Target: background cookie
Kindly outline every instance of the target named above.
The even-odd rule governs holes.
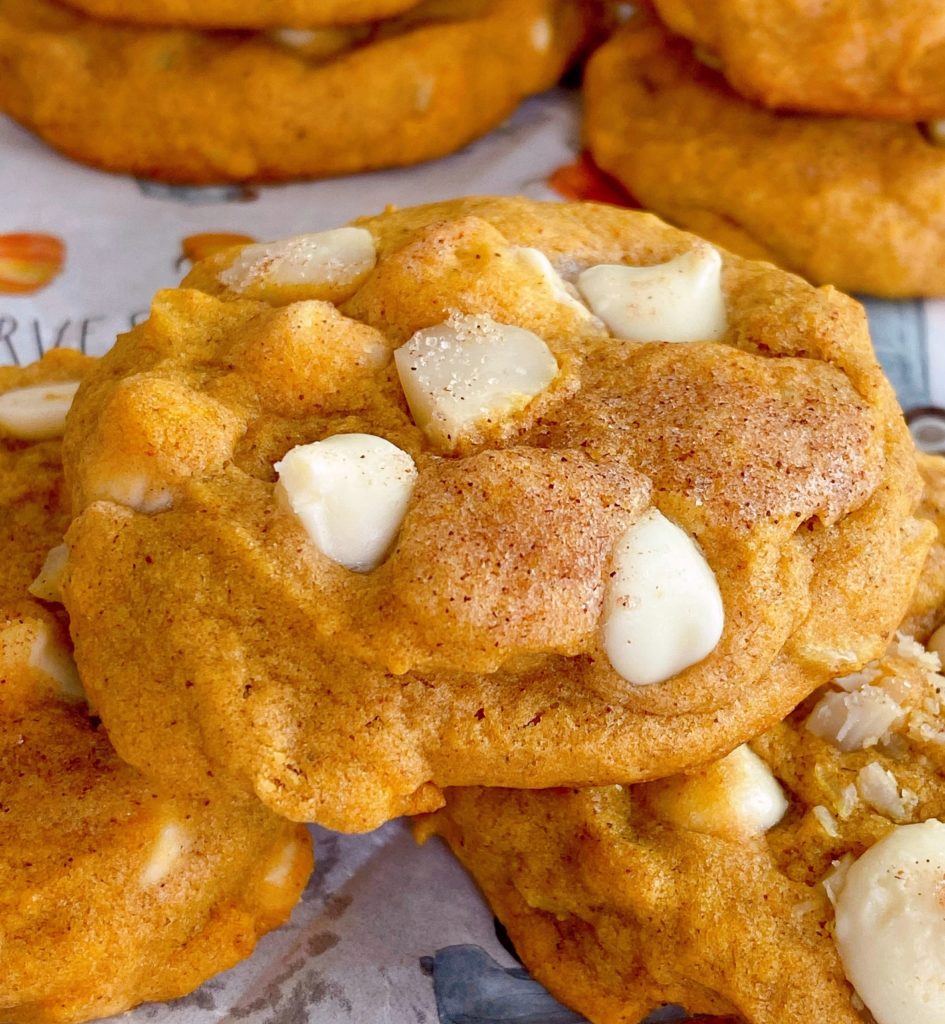
[[[689,44],[675,39],[647,18],[637,18],[592,55],[585,78],[585,134],[595,161],[617,178],[641,204],[674,222],[748,257],[771,260],[818,283],[831,283],[846,290],[891,297],[944,294],[945,288],[945,151],[917,126],[866,120],[792,116],[767,112],[735,94],[720,75],[697,61]]]
[[[307,28],[353,24],[378,20],[395,16],[418,4],[418,0],[253,0],[249,2],[242,0],[65,0],[69,5],[93,17],[151,26],[170,25],[186,25],[226,29],[284,27]]]
[[[60,543],[65,524],[57,441],[50,409],[31,415],[22,388],[81,378],[92,361],[58,350],[30,368],[0,368],[0,582],[0,869],[0,1018],[13,1024],[81,1021],[117,1013],[143,1001],[171,999],[188,993],[212,975],[248,956],[260,935],[286,921],[312,869],[311,845],[307,832],[274,816],[255,801],[206,792],[196,798],[151,785],[135,770],[119,761],[99,723],[89,716],[61,617],[54,605],[29,597],[26,588],[41,569],[48,548]],[[21,435],[45,433],[40,441]]]
[[[919,453],[918,458],[919,468],[925,485],[919,514],[930,521],[936,526],[938,533],[929,554],[903,627],[906,632],[924,641],[941,625],[945,623],[945,458]]]
[[[274,180],[334,175],[417,162],[454,151],[506,118],[522,99],[555,83],[585,39],[591,15],[577,0],[458,0],[417,8],[402,22],[386,22],[381,37],[322,60],[286,43],[294,37],[129,27],[95,21],[45,0],[1,0],[0,13],[0,107],[66,154],[101,167],[172,181]]]
[[[119,751],[150,773],[199,783],[209,766],[288,816],[353,831],[439,804],[439,787],[460,781],[523,786],[651,778],[723,753],[796,704],[818,681],[880,653],[909,600],[932,533],[911,517],[920,492],[912,441],[870,348],[860,306],[772,269],[725,256],[647,216],[613,208],[497,199],[456,201],[382,215],[351,228],[223,253],[196,267],[187,287],[159,294],[148,322],[122,338],[80,393],[70,421],[66,459],[79,516],[71,530],[65,597],[86,679]],[[611,565],[618,537],[657,509],[694,563],[703,557],[720,590],[726,625],[719,640],[649,685],[632,684],[612,664],[610,624],[623,599]],[[344,487],[312,501],[310,535],[286,505],[286,468],[278,492],[274,465],[291,450],[338,434],[380,434],[382,492],[348,501]],[[721,332],[720,342],[651,343],[617,340],[562,278],[606,262],[657,267],[640,273],[663,298],[656,327]],[[413,382],[410,348],[439,331],[460,362]],[[370,556],[363,538],[382,534],[375,509],[389,510],[388,531]],[[461,363],[467,351],[482,352],[493,371]],[[505,351],[527,372],[501,376]],[[670,623],[651,631],[677,650]]]
[[[936,897],[945,847],[945,824],[915,825],[945,815],[940,695],[945,679],[935,671],[940,662],[909,638],[899,638],[881,661],[814,696],[784,722],[703,772],[628,788],[547,791],[449,790],[445,809],[417,824],[420,837],[441,833],[480,885],[529,970],[563,1001],[599,1024],[636,1021],[665,1002],[680,1003],[693,1012],[731,1015],[744,1024],[858,1024],[862,1019],[848,974],[880,1024],[909,1024],[942,1012],[941,978],[934,950],[941,916]]]
[[[668,27],[706,48],[738,93],[769,106],[863,117],[917,121],[945,116],[945,10],[937,0],[848,0],[837,5],[812,0],[652,0]]]

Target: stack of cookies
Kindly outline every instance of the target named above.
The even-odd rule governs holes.
[[[589,61],[585,89],[587,143],[598,165],[617,178],[642,205],[745,256],[769,260],[817,282],[887,298],[945,295],[945,117],[945,6],[938,0],[846,0],[837,4],[814,0],[651,0],[650,10],[633,18]]]
[[[242,952],[285,913],[309,865],[295,821],[360,832],[403,814],[418,815],[419,835],[442,834],[480,882],[530,971],[595,1024],[634,1022],[667,1002],[756,1024],[857,1024],[864,1003],[880,1024],[909,1024],[944,1013],[940,884],[945,864],[945,744],[940,653],[945,602],[945,463],[919,456],[873,353],[862,308],[838,292],[728,253],[642,213],[589,204],[547,205],[520,199],[467,199],[384,213],[335,230],[219,251],[203,261],[95,366],[54,360],[0,379],[0,429],[5,435],[4,510],[30,553],[4,601],[3,650],[26,652],[0,686],[0,718],[14,747],[38,714],[66,716],[100,745],[94,770],[130,780],[110,794],[127,829],[99,833],[92,804],[78,801],[66,824],[121,861],[133,926],[108,919],[110,868],[68,901],[68,910],[125,929],[141,963],[208,931],[205,912],[151,950],[149,906],[198,885],[190,871],[228,864],[208,890],[244,923]],[[27,927],[69,937],[63,901],[31,899],[74,878],[73,858],[53,857],[42,875],[25,859],[17,818],[0,817],[0,930],[0,1013],[5,1021],[78,1020],[156,995],[120,965],[100,980],[106,940],[82,951],[87,981],[81,1003],[23,973]],[[61,799],[58,759],[0,765],[0,805]],[[63,843],[59,811],[32,845]],[[195,954],[191,984],[223,965]],[[213,815],[239,816],[228,841]]]
[[[582,0],[346,0],[85,0],[1,0],[0,5],[0,107],[67,155],[103,168],[175,182],[210,182],[318,177],[414,163],[454,151],[499,123],[527,96],[553,86],[587,40],[594,6]]]

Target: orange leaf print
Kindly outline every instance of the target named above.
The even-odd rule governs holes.
[[[220,232],[210,232],[191,235],[182,239],[182,253],[181,260],[189,260],[193,262],[197,262],[224,249],[237,245],[241,245],[254,242],[254,237],[243,234]]]
[[[557,168],[548,179],[548,185],[564,198],[570,200],[586,200],[628,207],[640,206],[633,198],[617,181],[596,166],[589,154],[583,153],[575,162]]]
[[[65,260],[65,245],[58,237],[50,235],[33,233],[0,234],[0,294],[30,294],[38,291],[49,284],[61,271]]]

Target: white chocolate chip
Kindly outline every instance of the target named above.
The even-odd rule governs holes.
[[[525,268],[538,276],[550,292],[553,300],[563,304],[583,318],[593,320],[596,325],[601,323],[580,300],[574,286],[565,282],[544,253],[534,247],[512,247],[510,257]]]
[[[545,53],[549,50],[552,40],[552,31],[549,19],[542,17],[535,20],[532,24],[530,30],[530,40],[534,49],[539,53]]]
[[[51,439],[62,436],[65,426],[65,419],[80,384],[76,380],[19,388],[0,394],[0,429],[21,440],[38,441]]]
[[[724,609],[716,578],[695,542],[680,528],[652,508],[622,535],[613,549],[611,578],[607,582],[604,605],[603,642],[610,663],[620,676],[634,685],[647,685],[663,681],[705,658],[717,645],[724,627]]]
[[[173,494],[168,488],[156,485],[143,474],[130,473],[120,476],[110,477],[93,490],[90,496],[92,500],[108,500],[146,514],[152,514],[165,511],[173,505]]]
[[[945,146],[945,119],[941,119],[926,123],[926,132],[929,139],[934,143],[940,146]]]
[[[897,827],[868,850],[849,869],[836,899],[836,940],[845,973],[879,1024],[913,1024],[945,1021],[945,824],[933,819],[923,823]]]
[[[249,245],[243,248],[232,264],[219,274],[220,282],[235,292],[243,293],[257,285],[282,287],[323,286],[344,290],[354,288],[376,265],[376,249],[373,236],[364,228],[344,227],[317,233],[301,235],[273,242]]]
[[[945,666],[945,624],[941,624],[933,633],[926,644],[928,650],[938,655],[942,665]]]
[[[742,745],[708,768],[689,776],[679,776],[647,785],[647,801],[660,818],[687,830],[733,839],[745,839],[765,833],[782,819],[789,806],[781,787],[766,763],[747,746]]]
[[[725,299],[721,287],[721,258],[717,250],[705,243],[699,243],[689,251],[664,264],[642,267],[615,265],[598,265],[585,270],[577,279],[577,287],[594,312],[617,337],[640,342],[658,341],[681,342],[719,340],[726,331]]]
[[[37,632],[30,651],[29,665],[53,680],[61,696],[65,699],[84,703],[86,697],[72,653],[60,642],[49,625],[43,622]]]
[[[401,525],[418,476],[411,456],[380,436],[354,433],[334,435],[325,440],[295,447],[274,467],[280,476],[276,489],[276,500],[296,516],[316,546],[328,557],[354,571],[369,572],[383,561]]]
[[[416,81],[414,88],[414,111],[421,114],[429,110],[433,99],[435,87],[435,79],[431,76],[424,76]]]
[[[152,846],[149,858],[140,875],[140,882],[143,887],[156,886],[164,880],[190,845],[190,839],[184,826],[175,821],[169,821],[162,826]]]
[[[285,27],[278,27],[267,30],[266,37],[271,41],[305,58],[317,61],[330,59],[349,50],[359,42],[370,34],[371,26],[349,26],[329,27],[318,29],[305,29]]]
[[[395,352],[394,358],[404,392],[416,423],[434,441],[445,446],[454,445],[461,436],[475,426],[500,420],[521,410],[550,385],[558,373],[557,361],[545,342],[535,334],[522,328],[496,322],[490,316],[453,315],[446,323],[416,332],[409,341]]]
[[[284,887],[290,878],[292,869],[300,853],[300,847],[297,841],[293,840],[285,844],[279,855],[272,864],[263,879],[264,884],[279,888]]]
[[[61,544],[49,550],[39,573],[28,588],[30,594],[42,600],[61,603],[61,583],[68,559],[69,549],[65,544]]]

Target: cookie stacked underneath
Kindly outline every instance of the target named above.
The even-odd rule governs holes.
[[[273,820],[313,821],[349,832],[370,829],[397,815],[427,813],[482,880],[534,972],[596,1022],[631,1021],[666,999],[773,1024],[790,973],[761,938],[785,934],[782,910],[796,882],[813,908],[788,936],[807,1018],[820,982],[843,1024],[856,985],[882,1024],[895,1024],[829,934],[834,922],[814,883],[846,852],[856,855],[896,823],[939,814],[932,766],[911,761],[913,733],[934,753],[940,710],[932,662],[910,641],[892,639],[904,617],[925,637],[943,614],[940,462],[918,461],[909,431],[870,346],[863,309],[840,293],[727,253],[638,212],[483,197],[388,212],[335,230],[221,251],[196,265],[181,287],[157,295],[149,316],[88,371],[78,388],[33,392],[12,381],[0,398],[0,425],[11,451],[28,450],[65,427],[63,508],[25,575],[56,622],[67,612],[79,681],[126,770],[172,802],[198,793]],[[604,828],[625,844],[583,863],[597,890],[574,883],[575,854],[591,849],[587,807],[611,808]],[[710,884],[730,856],[749,877],[736,907]],[[723,940],[767,893],[771,910],[755,909],[757,941]],[[252,908],[274,867],[264,858],[241,892]],[[825,751],[847,743],[854,728],[861,747],[838,767]],[[715,945],[700,945],[701,912],[717,913]],[[801,720],[818,722],[817,766],[811,764]],[[34,998],[24,983],[1,996],[11,1011]],[[698,901],[675,880],[681,865],[704,886]],[[534,907],[545,913],[539,941],[530,927]],[[655,839],[632,864],[638,834]],[[33,883],[13,878],[11,903]],[[465,834],[483,804],[475,838]]]
[[[945,65],[945,9],[939,0],[849,0],[839,3],[732,0],[653,0],[665,27],[650,13],[637,15],[591,58],[586,74],[586,141],[599,166],[617,178],[641,204],[680,225],[744,255],[773,261],[814,281],[883,297],[945,295]]]
[[[69,7],[52,0],[1,0],[0,5],[0,108],[68,155],[100,167],[173,182],[212,182],[319,177],[415,163],[454,151],[500,122],[527,96],[553,86],[587,39],[592,7],[579,0],[277,0],[255,2],[183,0],[75,0]]]
[[[57,437],[71,396],[93,363],[72,352],[56,351],[31,368],[0,368],[0,813],[0,1019],[11,1024],[82,1021],[117,1013],[144,1001],[178,998],[250,954],[259,936],[286,921],[312,869],[311,843],[306,830],[274,815],[259,804],[206,784],[197,792],[157,786],[119,759],[90,711],[72,655],[57,583],[65,550],[59,546],[68,518]]]

